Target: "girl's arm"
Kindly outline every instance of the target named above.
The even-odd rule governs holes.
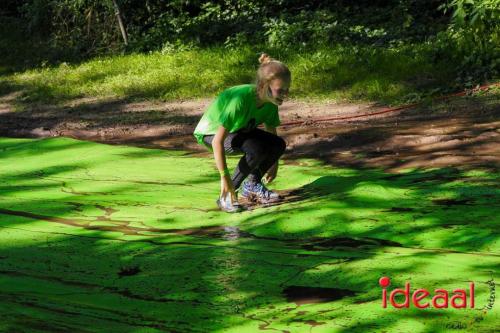
[[[233,202],[236,202],[237,200],[233,184],[231,179],[230,174],[227,168],[224,146],[224,141],[229,132],[222,126],[220,126],[216,133],[212,142],[212,144],[216,166],[221,176],[221,198],[223,198],[227,195],[230,194]]]
[[[212,144],[214,155],[216,166],[220,173],[223,174],[225,169],[227,168],[225,154],[224,145],[224,141],[229,132],[222,126],[220,126],[217,131],[212,142]]]

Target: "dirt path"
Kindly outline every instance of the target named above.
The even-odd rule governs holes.
[[[314,119],[336,116],[357,115],[376,112],[384,108],[370,103],[360,104],[312,103],[289,101],[280,109],[282,123],[306,120],[306,124],[280,128],[279,132],[288,142],[286,160],[290,162],[298,158],[319,158],[329,164],[363,167],[382,167],[388,171],[411,167],[478,166],[497,168],[500,163],[499,127],[500,123],[500,102],[498,92],[478,96],[454,99],[378,116],[323,123],[313,123]],[[167,149],[182,149],[198,154],[208,154],[203,148],[197,145],[191,133],[210,100],[183,101],[172,103],[147,102],[133,103],[120,100],[102,100],[86,98],[61,105],[30,105],[21,111],[13,110],[19,94],[14,93],[0,97],[0,136],[37,137],[62,136],[115,144],[124,144]]]

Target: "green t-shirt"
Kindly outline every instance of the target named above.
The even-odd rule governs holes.
[[[265,103],[258,109],[256,105],[256,86],[253,84],[247,84],[232,87],[222,92],[207,109],[198,124],[194,132],[194,135],[199,143],[203,145],[203,135],[215,135],[218,129],[221,125],[231,133],[233,133],[243,129],[250,130],[261,124],[265,124],[271,127],[277,127],[280,123],[277,106],[271,103]]]

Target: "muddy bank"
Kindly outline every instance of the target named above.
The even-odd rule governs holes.
[[[281,127],[278,132],[287,140],[287,153],[284,159],[290,162],[298,158],[318,158],[329,164],[342,165],[353,167],[382,167],[389,171],[408,167],[481,166],[498,169],[500,158],[499,142],[500,104],[498,94],[491,93],[478,97],[456,98],[432,104],[380,115],[356,118],[339,121],[315,123],[315,119],[339,116],[358,116],[383,110],[383,106],[368,103],[362,104],[315,103],[290,101],[281,107],[280,112],[282,123],[304,121],[303,124]],[[171,103],[148,102],[132,103],[120,100],[100,100],[87,98],[60,105],[32,105],[20,111],[15,111],[16,93],[0,97],[0,136],[29,137],[42,137],[63,136],[105,143],[133,145],[148,148],[179,149],[208,155],[205,149],[197,144],[191,134],[204,110],[211,100],[182,101]]]

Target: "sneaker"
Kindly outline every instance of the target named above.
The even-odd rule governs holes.
[[[239,212],[243,210],[243,207],[236,201],[237,202],[232,202],[231,197],[232,196],[228,195],[224,198],[220,198],[216,200],[217,206],[218,206],[220,210],[230,213],[234,213]]]
[[[259,203],[263,204],[275,202],[281,199],[278,193],[270,190],[265,187],[261,182],[252,183],[247,181],[245,181],[241,188],[240,195],[248,200],[252,201],[253,200]]]

